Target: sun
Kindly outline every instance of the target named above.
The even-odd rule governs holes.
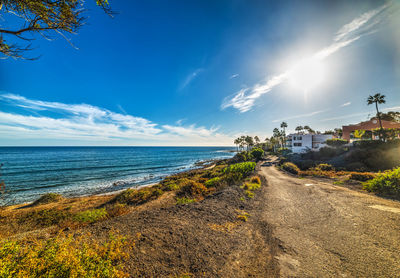
[[[319,59],[313,58],[308,58],[310,59],[305,59],[295,64],[288,74],[289,84],[296,89],[300,89],[305,91],[309,91],[315,88],[323,83],[325,79],[325,67],[323,63]]]

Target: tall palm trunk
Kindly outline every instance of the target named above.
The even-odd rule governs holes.
[[[375,102],[376,106],[377,114],[380,126],[380,137],[379,135],[380,139],[379,137],[380,140],[386,141],[386,139],[384,133],[383,128],[381,120],[381,116],[379,111],[378,108],[378,104],[379,103]]]
[[[380,126],[380,129],[383,130],[382,122],[381,121],[381,117],[380,113],[378,109],[378,104],[379,103],[375,102],[376,106],[377,114]]]

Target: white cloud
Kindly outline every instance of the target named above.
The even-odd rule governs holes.
[[[351,105],[351,102],[345,102],[347,103],[343,103],[341,106],[341,107],[345,107]]]
[[[383,12],[388,6],[387,4],[363,14],[342,27],[338,31],[333,39],[333,43],[317,52],[309,59],[323,60],[324,59],[361,38],[362,36],[374,32],[371,28],[378,24],[384,16]],[[267,93],[277,86],[286,81],[293,69],[294,68],[289,68],[286,72],[268,77],[263,83],[247,88],[243,88],[232,96],[225,98],[221,106],[222,109],[232,107],[238,110],[242,113],[251,110],[255,104],[255,100]]]
[[[374,17],[388,7],[388,3],[374,10],[369,11],[354,19],[354,20],[347,24],[342,27],[336,34],[334,41],[340,41],[347,37],[351,34],[357,31],[367,23]],[[379,19],[377,19],[377,20],[371,23],[373,25],[379,23]],[[368,26],[371,27],[373,26]]]
[[[182,121],[178,121],[178,126],[170,125],[160,125],[144,118],[116,113],[106,109],[86,104],[68,104],[28,99],[22,96],[11,94],[4,94],[0,96],[0,101],[14,108],[12,112],[0,112],[0,140],[8,139],[11,143],[14,138],[19,140],[40,139],[51,141],[60,139],[78,143],[83,142],[92,143],[101,142],[108,144],[133,145],[140,141],[142,145],[232,145],[231,136],[218,132],[218,128],[197,127],[194,125],[182,126]]]
[[[204,72],[204,69],[200,68],[197,69],[193,72],[188,75],[185,79],[183,83],[181,85],[179,89],[180,90],[182,90],[190,84],[203,70]]]
[[[294,119],[307,117],[311,117],[315,115],[320,114],[329,110],[318,110],[320,111],[316,111],[308,113],[297,115],[292,116],[280,119],[273,120],[272,122],[279,122]]]
[[[357,119],[362,116],[365,117],[371,117],[376,115],[376,111],[372,110],[370,111],[372,112],[365,112],[349,114],[340,116],[321,119],[320,122],[332,121],[351,118],[358,117]],[[383,109],[379,109],[383,112],[390,111],[400,111],[400,106],[395,106],[393,107],[385,108]]]
[[[230,79],[233,79],[238,77],[240,75],[238,74],[234,74],[230,76]]]

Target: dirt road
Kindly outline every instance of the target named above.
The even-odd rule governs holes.
[[[334,185],[330,183],[317,181],[313,179],[300,179],[282,172],[273,165],[274,159],[270,158],[261,167],[260,173],[265,176],[269,184],[263,192],[266,208],[263,212],[261,221],[265,221],[274,227],[273,235],[281,242],[282,251],[277,257],[280,267],[280,276],[286,277],[400,277],[400,202],[387,200]]]

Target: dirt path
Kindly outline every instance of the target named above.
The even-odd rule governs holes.
[[[277,256],[281,270],[280,275],[284,277],[400,277],[400,203],[353,191],[327,183],[309,179],[300,179],[281,172],[274,165],[274,158],[269,158],[261,168],[260,173],[267,178],[269,185],[263,193],[265,208],[260,219],[274,226],[274,237],[281,241],[282,252]]]

